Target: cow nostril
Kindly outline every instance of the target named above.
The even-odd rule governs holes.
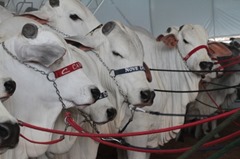
[[[112,108],[108,108],[110,109],[107,109],[107,116],[108,120],[112,120],[116,117],[117,113],[116,109]]]
[[[6,140],[10,135],[10,131],[8,127],[3,124],[0,124],[0,138],[3,138],[1,139]]]
[[[99,99],[100,95],[100,90],[97,88],[93,88],[92,90],[91,88],[91,93],[94,99],[97,100]]]
[[[151,91],[149,90],[145,90],[147,91],[142,91],[140,92],[141,98],[143,102],[148,102],[151,98]]]
[[[7,81],[4,83],[5,90],[8,92],[6,93],[13,94],[16,88],[16,84],[15,81],[11,80]]]
[[[199,65],[202,70],[212,70],[213,66],[213,62],[200,62],[200,64]]]
[[[9,122],[5,122],[7,123],[1,123],[0,126],[0,134],[1,146],[3,147],[14,148],[17,144],[19,141],[20,128],[18,124],[16,123],[13,124]]]

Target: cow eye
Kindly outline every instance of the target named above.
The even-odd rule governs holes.
[[[116,51],[112,51],[113,55],[118,56],[122,58],[124,57],[117,52]]]
[[[185,44],[189,44],[189,42],[185,39],[183,39],[183,41]]]
[[[69,16],[72,20],[76,21],[77,20],[81,20],[82,22],[82,19],[76,14],[70,14],[70,16]]]

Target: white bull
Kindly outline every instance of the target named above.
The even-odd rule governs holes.
[[[232,109],[232,105],[237,98],[237,88],[228,88],[230,89],[225,89],[216,91],[204,92],[199,93],[197,97],[195,102],[191,103],[189,106],[188,113],[190,114],[203,115],[213,115],[217,112],[221,112],[221,108],[226,109]],[[240,82],[239,77],[240,73],[238,71],[233,73],[231,73],[227,72],[220,77],[215,79],[211,80],[211,83],[207,84],[204,88],[202,86],[201,90],[202,89],[212,90],[230,86],[238,85]],[[229,60],[227,61],[227,59],[235,58],[239,56],[240,51],[239,50],[236,46],[232,45],[224,44],[225,48],[226,46],[232,54],[232,56],[220,57],[218,57],[220,63],[225,60],[228,62],[221,63],[226,66],[231,64],[231,62],[236,62],[233,60]],[[214,122],[211,122],[211,128],[208,127],[208,123],[202,125],[204,134],[207,134],[210,130],[215,128],[216,126],[216,121],[212,121]],[[228,71],[233,70],[239,70],[239,64],[234,64],[234,65],[223,68]],[[201,130],[199,125],[196,132],[195,133],[195,137],[198,138],[201,136]],[[215,137],[219,137],[217,134]],[[199,118],[197,119],[201,119],[203,118]],[[220,108],[217,107],[219,106]]]
[[[154,94],[149,87],[144,70],[140,71],[117,75],[114,80],[109,73],[110,69],[114,69],[116,71],[121,69],[126,70],[130,70],[131,67],[139,66],[143,66],[143,53],[142,46],[136,34],[126,26],[124,26],[120,23],[115,21],[113,22],[109,22],[101,28],[99,28],[87,36],[81,43],[90,45],[92,48],[96,48],[95,51],[80,52],[77,48],[73,47],[74,50],[79,53],[80,61],[82,61],[88,70],[88,75],[98,79],[102,84],[104,88],[108,91],[111,103],[117,106],[117,115],[114,121],[98,127],[101,133],[117,133],[125,117],[125,114],[128,109],[128,105],[129,103],[136,106],[152,105]],[[77,141],[68,154],[58,156],[58,158],[95,158],[97,153],[98,143],[95,142],[88,138],[78,138]],[[88,131],[92,131],[91,127],[85,124],[84,126]],[[126,102],[122,95],[127,95],[127,100]],[[100,51],[104,48],[109,51],[104,52]],[[100,59],[94,54],[98,53],[100,57]],[[119,93],[119,88],[123,93],[124,94]],[[89,152],[89,148],[91,149],[91,153]],[[117,83],[120,86],[116,86]]]
[[[67,109],[76,106],[79,108],[83,108],[95,102],[99,95],[99,91],[95,85],[90,81],[81,68],[81,63],[79,63],[71,52],[64,40],[60,37],[34,21],[27,18],[16,17],[5,21],[5,22],[0,25],[1,39],[2,44],[1,49],[1,65],[16,81],[19,85],[13,97],[6,101],[5,104],[9,112],[15,117],[23,121],[46,128],[53,128],[57,117],[63,108],[62,101]],[[28,141],[21,139],[18,145],[13,151],[9,151],[0,157],[5,158],[21,158],[21,159],[38,156],[44,153],[47,149],[49,145],[41,145],[29,143]],[[22,134],[36,141],[46,141],[51,140],[53,134],[41,132],[23,127],[21,131]],[[3,32],[7,28],[9,32]],[[11,33],[12,37],[7,36]]]
[[[47,0],[45,3],[39,10],[30,12],[23,13],[23,15],[29,15],[30,18],[38,18],[35,20],[39,20],[42,23],[47,25],[53,29],[55,31],[60,34],[64,37],[75,36],[84,36],[89,32],[95,28],[100,25],[100,23],[91,12],[88,8],[83,5],[80,0]]]
[[[64,1],[59,0],[61,1],[50,1],[45,4],[46,6],[42,7],[39,11],[30,12],[25,14],[37,16],[34,18],[38,19],[41,18],[42,20],[39,20],[50,25],[55,31],[56,31],[60,34],[65,37],[69,37],[69,35],[73,36],[75,33],[78,37],[77,36],[75,40],[81,40],[81,38],[94,28],[100,24],[97,20],[92,14],[85,6],[80,3],[75,1],[76,0],[68,1],[65,5]],[[116,68],[116,64],[122,62],[120,61],[113,60],[112,61],[108,61],[112,66],[113,62]],[[115,56],[119,56],[114,58],[120,58],[121,60],[121,56],[116,54],[118,53],[114,49]],[[78,28],[79,29],[73,31],[72,26],[77,26]],[[125,59],[131,59],[129,58],[128,58],[128,53],[125,53],[127,56],[122,58]],[[147,92],[147,99],[152,93]],[[66,19],[61,19],[59,18],[60,14],[62,17],[66,17]],[[126,112],[123,110],[121,110],[122,114]],[[58,24],[63,23],[65,24],[60,25]],[[142,96],[144,96],[144,94],[142,91]],[[42,19],[47,20],[44,22]],[[79,31],[79,30],[85,30],[80,32]],[[127,87],[131,88],[130,85]],[[110,90],[113,91],[112,87]],[[52,19],[50,20],[48,22],[48,19]],[[122,101],[118,101],[118,103],[121,102]],[[116,132],[115,130],[111,132]],[[84,19],[88,19],[89,20],[84,20]],[[110,86],[107,83],[108,87]],[[63,12],[63,10],[65,11],[67,12]],[[116,46],[118,45],[120,44],[116,44]],[[123,47],[121,46],[121,48],[125,48]],[[122,65],[120,68],[123,67]],[[119,100],[119,96],[118,99],[116,100]],[[65,30],[68,29],[70,30]],[[131,58],[133,57],[132,55]],[[131,89],[127,90],[128,91]],[[119,115],[122,116],[124,115]]]
[[[0,78],[0,153],[2,153],[6,151],[6,150],[10,148],[14,148],[18,143],[19,139],[19,136],[20,128],[17,121],[6,109],[3,103],[6,100],[11,96],[12,96],[16,88],[16,83],[11,78],[7,77],[3,71],[1,71]]]
[[[211,70],[213,64],[207,52],[206,48],[208,36],[205,29],[198,25],[183,25],[178,31],[177,38],[178,42],[176,48],[169,48],[162,42],[156,42],[155,38],[151,37],[143,32],[136,30],[137,33],[143,44],[145,52],[144,59],[150,68],[155,68],[173,70]],[[165,90],[185,91],[198,90],[198,84],[201,79],[201,74],[199,73],[186,72],[182,73],[176,72],[163,72],[152,72],[153,81],[150,85],[156,89]],[[153,106],[148,108],[142,108],[146,110],[154,111],[169,114],[186,114],[186,105],[195,99],[198,93],[170,93],[160,92],[156,94]],[[133,120],[126,129],[125,132],[151,130],[161,128],[166,128],[183,124],[184,122],[184,116],[157,116],[139,112],[135,112]],[[159,145],[163,145],[178,135],[179,130],[173,130],[175,131],[166,132],[158,134],[135,137],[130,137],[126,138],[127,142],[135,146],[142,147],[156,147]],[[119,158],[130,159],[145,159],[150,157],[150,154],[128,151],[127,154],[122,152],[119,153]],[[204,46],[196,50],[193,54],[189,54],[191,51],[201,45]]]

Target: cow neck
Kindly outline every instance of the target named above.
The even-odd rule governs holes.
[[[159,79],[162,79],[158,81],[163,88],[169,90],[197,90],[198,88],[198,84],[201,78],[195,74],[194,74],[190,72],[158,72]],[[158,101],[169,101],[160,106],[158,111],[164,113],[172,113],[185,114],[186,112],[186,106],[188,102],[192,101],[196,98],[197,94],[198,93],[171,93],[173,94],[166,93],[162,93],[157,96],[159,96]],[[181,57],[176,54],[177,49],[169,49],[169,51],[164,50],[163,52],[157,52],[158,56],[157,61],[158,67],[156,68],[160,68],[174,70],[178,69],[179,70],[185,70],[187,69],[184,62],[181,58]],[[166,116],[162,116],[157,120],[162,121],[164,121],[164,127],[170,127],[182,124],[184,123],[184,118],[182,117],[175,117],[171,118]],[[161,145],[162,145],[167,142],[169,141],[167,140],[173,137],[171,136],[176,136],[177,131],[172,131],[166,133],[160,134],[160,139],[159,141]]]
[[[191,72],[163,72],[159,71],[161,72],[157,72],[160,79],[164,79],[162,80],[158,81],[162,83],[161,85],[162,87],[163,85],[166,90],[180,90],[178,89],[187,90],[197,90],[198,88],[198,84],[201,79],[201,77]],[[169,49],[169,51],[164,50],[164,51],[160,53],[158,52],[157,68],[167,69],[172,70],[188,70],[185,63],[181,58],[181,57],[176,54],[177,49]],[[182,94],[178,93],[180,94],[174,94],[172,95],[181,96],[189,96],[189,101],[191,98],[192,100],[195,95],[195,93],[186,94]]]

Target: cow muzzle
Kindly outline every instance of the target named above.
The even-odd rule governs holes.
[[[101,93],[100,90],[96,87],[92,88],[90,89],[92,90],[90,90],[93,98],[96,102],[99,98]]]
[[[202,70],[212,70],[214,64],[212,63],[214,62],[210,62],[204,61],[202,63],[201,61],[199,65],[201,69]]]
[[[147,90],[143,90],[145,91],[141,91],[140,94],[141,100],[144,104],[145,106],[145,104],[148,105],[152,105],[153,101],[155,97],[155,92],[153,91]]]
[[[18,144],[19,138],[20,128],[18,124],[16,123],[13,124],[9,122],[5,123],[0,124],[0,141],[1,141],[0,145],[0,149],[9,148],[13,148]]]
[[[15,92],[16,88],[16,82],[12,80],[9,80],[4,83],[5,91],[9,94],[7,95],[11,95]]]

